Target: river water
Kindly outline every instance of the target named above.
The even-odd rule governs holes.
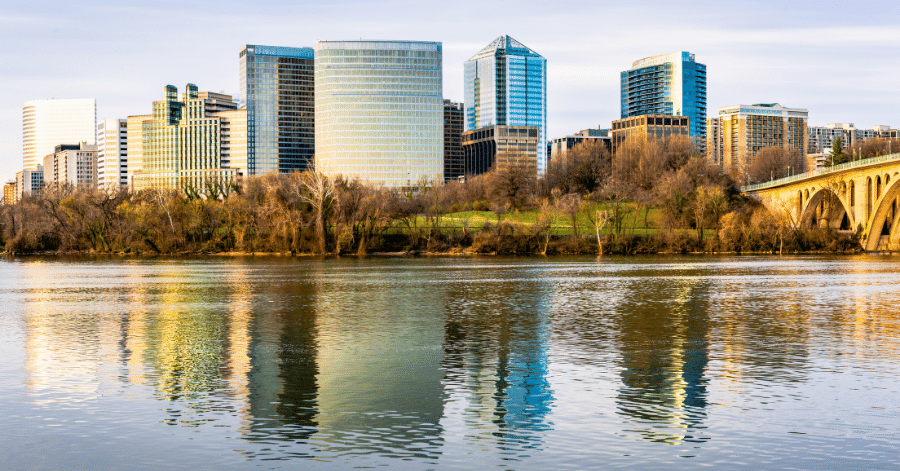
[[[344,469],[353,467],[403,469],[722,469],[900,469],[900,258],[872,255],[847,257],[413,258],[322,259],[270,258],[141,259],[8,258],[0,262],[0,454],[7,469]]]

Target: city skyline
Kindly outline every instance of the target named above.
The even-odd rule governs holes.
[[[0,20],[10,37],[5,59],[11,66],[2,72],[5,92],[0,100],[0,177],[9,180],[22,167],[22,104],[26,101],[53,98],[96,98],[98,120],[142,114],[164,84],[203,83],[204,89],[238,96],[238,53],[247,43],[310,48],[316,40],[359,37],[442,42],[444,46],[444,99],[463,101],[463,63],[498,35],[511,35],[548,58],[548,136],[567,135],[585,128],[606,127],[619,115],[619,74],[642,57],[688,50],[709,67],[708,116],[720,107],[738,103],[777,102],[810,110],[810,126],[849,121],[862,128],[882,124],[897,126],[896,112],[900,99],[890,92],[900,65],[889,60],[900,31],[891,19],[899,7],[887,2],[864,2],[839,10],[788,3],[729,6],[697,1],[685,4],[661,6],[642,1],[625,5],[581,5],[535,14],[541,4],[525,2],[521,11],[510,12],[500,6],[481,5],[483,15],[460,22],[458,16],[447,11],[402,8],[405,2],[336,5],[264,3],[247,14],[236,4],[187,6],[169,1],[141,7],[89,3],[75,6],[45,2],[38,5],[2,7]],[[228,34],[196,35],[197,27],[213,33],[217,29]],[[301,17],[305,25],[302,36],[296,33],[296,23]],[[104,28],[69,28],[94,22]],[[460,12],[479,4],[457,4]],[[192,48],[180,47],[191,40]]]

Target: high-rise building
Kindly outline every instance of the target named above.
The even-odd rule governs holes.
[[[612,121],[612,147],[615,151],[630,135],[643,134],[650,138],[663,140],[676,135],[689,136],[690,128],[690,118],[686,117],[667,115],[641,115],[633,117]]]
[[[106,119],[99,122],[97,128],[97,186],[102,189],[114,189],[127,186],[127,119]]]
[[[806,172],[807,138],[807,128],[808,110],[787,108],[779,104],[769,104],[740,105],[718,108],[718,118],[714,122],[718,129],[717,133],[719,140],[715,145],[721,148],[721,156],[722,168],[724,172],[738,178],[744,177],[754,156],[762,149],[769,147],[781,147],[792,150],[798,160],[791,170],[792,174]]]
[[[246,109],[247,129],[247,171],[250,176],[274,171],[285,172],[312,170],[315,150],[314,52],[312,48],[305,48],[247,45],[241,49],[239,56],[240,108]]]
[[[153,102],[152,119],[142,121],[142,149],[141,170],[134,172],[133,187],[135,191],[150,188],[173,189],[184,189],[190,187],[200,191],[212,184],[230,183],[247,171],[239,165],[246,162],[246,145],[237,143],[242,139],[246,140],[246,110],[237,110],[237,103],[233,102],[231,96],[212,92],[199,92],[197,86],[189,83],[179,101],[177,88],[171,85],[165,86],[165,100]]]
[[[465,171],[463,150],[462,147],[462,135],[464,127],[463,110],[463,104],[449,101],[444,99],[444,181],[450,181],[463,176]]]
[[[513,166],[524,168],[536,175],[537,170],[538,150],[543,150],[546,146],[541,145],[539,139],[540,129],[535,126],[511,126],[495,125],[464,132],[462,138],[465,166],[465,175],[475,175],[482,174],[494,168],[501,169]]]
[[[97,188],[98,162],[98,146],[83,142],[75,145],[57,145],[53,153],[49,154],[43,159],[43,180],[45,186],[66,184],[86,188]]]
[[[315,41],[315,126],[316,170],[329,175],[342,175],[392,187],[412,186],[422,179],[443,179],[443,162],[442,45],[438,42],[353,40],[349,41]]]
[[[538,172],[543,173],[548,158],[545,147],[547,123],[546,103],[547,63],[545,58],[509,36],[501,36],[465,62],[464,77],[465,131],[498,125],[509,126],[536,126],[539,130],[538,149],[536,149]]]
[[[96,136],[96,99],[52,99],[50,100],[37,100],[25,102],[23,106],[23,169],[33,169],[40,164],[47,154],[52,153],[57,145],[84,142],[94,145]]]
[[[150,122],[152,115],[137,115],[126,118],[126,139],[127,165],[125,178],[129,188],[134,190],[134,175],[143,170],[143,127],[145,122]]]
[[[695,55],[687,52],[680,52],[649,57],[634,62],[631,69],[621,72],[621,119],[644,115],[686,116],[690,119],[689,134],[701,149],[706,146],[707,82],[706,65],[695,62]]]

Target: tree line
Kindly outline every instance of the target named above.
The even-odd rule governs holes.
[[[314,171],[246,177],[235,184],[210,184],[201,190],[187,187],[181,191],[147,190],[135,193],[123,189],[101,190],[61,185],[45,187],[41,194],[24,196],[17,204],[0,207],[0,241],[9,253],[69,252],[164,254],[233,252],[311,254],[366,254],[376,252],[484,253],[515,254],[595,253],[847,251],[858,247],[853,240],[828,229],[800,228],[790,219],[771,214],[755,201],[740,194],[736,182],[707,161],[685,135],[660,140],[637,134],[624,141],[613,156],[603,143],[587,141],[553,158],[540,179],[531,168],[512,164],[496,167],[488,173],[446,183],[423,181],[413,188],[394,189],[366,184],[357,179],[331,178]]]

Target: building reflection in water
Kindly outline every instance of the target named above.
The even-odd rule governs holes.
[[[321,289],[315,303],[318,341],[318,434],[312,439],[322,455],[341,456],[347,453],[433,460],[439,458],[442,442],[441,418],[444,412],[444,396],[441,365],[442,322],[438,311],[443,303],[441,288],[420,277],[414,266],[407,267],[388,261],[383,262],[349,261],[315,280]]]
[[[305,441],[317,431],[318,395],[317,336],[315,300],[317,293],[317,285],[309,281],[318,275],[304,271],[298,275],[299,281],[279,280],[273,283],[256,283],[253,298],[257,301],[249,312],[251,333],[247,354],[250,361],[250,369],[246,376],[249,406],[247,420],[249,426],[242,438],[252,441],[274,442],[279,441]]]
[[[23,368],[27,375],[25,384],[30,390],[38,392],[48,391],[64,394],[63,396],[37,394],[35,403],[61,401],[71,404],[99,397],[102,381],[108,375],[103,370],[101,359],[114,355],[117,348],[114,338],[104,335],[106,331],[116,331],[120,321],[119,317],[88,312],[68,312],[64,305],[72,298],[95,295],[87,288],[58,290],[58,280],[49,264],[40,262],[21,263],[22,274],[20,281],[27,297],[27,302],[23,303],[25,314],[25,359]]]
[[[463,419],[469,434],[469,444],[487,452],[492,446],[513,460],[516,452],[527,454],[527,449],[541,448],[543,433],[553,428],[549,418],[554,398],[548,379],[549,307],[549,283],[527,280],[529,286],[523,287],[520,280],[504,280],[502,270],[493,270],[489,266],[483,269],[496,279],[482,281],[477,275],[472,282],[451,284],[448,288],[443,342],[444,358],[442,362],[448,394],[459,397],[464,402]]]
[[[633,419],[632,430],[649,440],[673,444],[684,442],[705,441],[702,431],[707,405],[707,381],[706,372],[709,361],[709,327],[708,282],[698,278],[686,277],[679,279],[654,279],[633,288],[631,294],[620,306],[617,344],[621,355],[621,386],[617,400],[619,413]]]

